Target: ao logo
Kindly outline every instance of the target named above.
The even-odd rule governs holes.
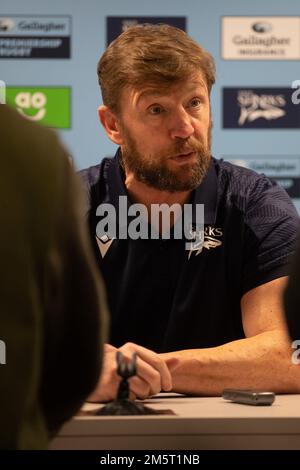
[[[22,115],[31,120],[35,121],[39,121],[43,119],[46,113],[45,106],[47,102],[47,99],[44,93],[40,92],[35,92],[33,95],[29,92],[21,92],[16,95],[15,100],[16,105],[18,110]],[[29,115],[24,111],[32,108],[38,112],[33,115]]]

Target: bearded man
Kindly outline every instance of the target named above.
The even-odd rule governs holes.
[[[90,233],[99,267],[106,284],[111,315],[109,344],[106,345],[103,373],[97,388],[90,397],[90,401],[106,401],[114,398],[119,379],[116,373],[116,351],[120,350],[128,359],[136,351],[138,375],[130,379],[131,395],[142,399],[164,390],[199,395],[219,395],[226,387],[271,389],[275,392],[296,393],[300,392],[300,371],[291,361],[292,352],[284,318],[281,299],[289,270],[289,258],[293,250],[298,224],[298,216],[286,192],[267,177],[211,157],[211,123],[210,92],[215,80],[214,61],[210,54],[184,32],[168,25],[139,25],[130,28],[111,43],[99,61],[98,72],[103,101],[99,109],[99,117],[109,139],[119,147],[114,158],[104,158],[100,164],[82,171],[90,202],[88,212]],[[104,207],[114,206],[117,226],[123,228],[124,214],[119,208],[120,197],[127,198],[129,212],[135,203],[147,209],[149,215],[153,205],[204,206],[204,226],[198,231],[195,219],[191,220],[192,233],[198,234],[198,241],[187,250],[185,237],[177,238],[171,229],[168,238],[163,237],[162,220],[155,227],[159,237],[121,237],[98,230]],[[175,225],[178,216],[172,215],[169,223]],[[150,216],[145,225],[154,226]]]

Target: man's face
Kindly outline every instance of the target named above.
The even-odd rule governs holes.
[[[200,72],[189,79],[180,82],[167,88],[147,86],[140,90],[124,89],[121,101],[121,117],[119,121],[123,144],[121,146],[123,161],[127,172],[131,173],[135,179],[142,182],[155,189],[172,192],[192,190],[200,184],[207,171],[211,156],[211,131],[210,104],[207,88]]]

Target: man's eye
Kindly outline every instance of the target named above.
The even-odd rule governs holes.
[[[201,100],[199,98],[195,98],[191,100],[190,105],[192,107],[199,107],[201,104]]]
[[[159,105],[153,105],[148,108],[150,113],[150,114],[155,115],[161,114],[163,112],[163,108]]]

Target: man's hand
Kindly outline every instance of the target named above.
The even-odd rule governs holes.
[[[112,400],[116,398],[118,387],[120,382],[120,378],[117,373],[117,369],[116,354],[118,350],[122,352],[124,359],[130,361],[134,352],[137,352],[137,375],[129,379],[130,389],[130,399],[138,398],[143,399],[162,391],[170,391],[172,388],[172,380],[170,370],[172,366],[177,364],[177,359],[174,360],[174,364],[169,360],[167,365],[160,355],[148,349],[133,343],[127,343],[118,349],[108,344],[104,345],[104,357],[101,377],[96,388],[92,394],[88,397],[88,401],[93,402],[104,402]]]

